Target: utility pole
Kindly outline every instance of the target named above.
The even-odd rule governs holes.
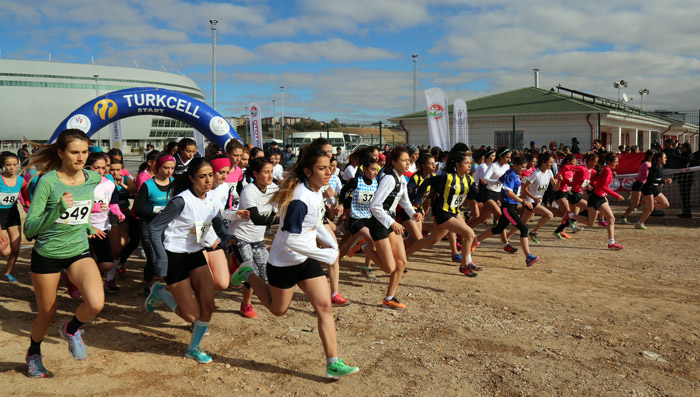
[[[275,137],[275,134],[276,126],[274,122],[275,116],[275,99],[272,99],[273,111],[273,115],[271,120],[272,128],[272,138],[274,141]]]
[[[418,54],[414,53],[413,55],[412,53],[413,63],[413,110],[414,114],[416,112],[417,96],[417,60]]]
[[[95,93],[96,97],[99,97],[98,88],[98,81],[99,75],[95,74],[93,76],[95,80]],[[97,142],[97,146],[100,147],[101,147],[100,131],[98,130]]]
[[[218,22],[217,20],[209,20],[210,24],[210,28],[212,31],[212,108],[216,111],[216,26]]]
[[[280,86],[282,97],[282,108],[281,112],[282,114],[282,118],[281,116],[282,122],[281,126],[283,145],[287,144],[286,143],[285,130],[285,121],[284,100],[284,85]]]

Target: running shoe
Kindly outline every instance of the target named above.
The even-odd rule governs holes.
[[[25,358],[28,367],[28,371],[27,373],[29,377],[34,378],[42,378],[48,376],[48,372],[44,366],[42,360],[43,356],[39,354],[29,355],[27,354]]]
[[[477,265],[473,262],[470,263],[466,265],[470,270],[478,272],[483,270],[483,267]]]
[[[570,224],[572,227],[573,232],[575,233],[579,230],[577,227],[577,222],[575,220],[571,219],[570,220]],[[582,228],[580,229],[581,231],[582,229]]]
[[[150,291],[145,301],[145,309],[149,312],[154,312],[156,306],[162,301],[158,295],[159,291],[165,288],[161,282],[155,282],[151,287]]]
[[[194,348],[188,348],[184,357],[188,358],[193,359],[202,364],[207,364],[211,362],[212,358],[208,354],[198,347]]]
[[[645,224],[638,223],[636,224],[635,225],[635,229],[646,230],[649,228],[644,225]]]
[[[339,292],[336,295],[331,298],[331,302],[333,307],[346,306],[352,303],[351,302],[351,301],[342,297]]]
[[[406,308],[406,306],[404,303],[400,303],[398,299],[394,296],[390,301],[388,301],[384,298],[382,304],[384,308],[390,308],[396,310],[402,310]]]
[[[471,250],[472,254],[475,250],[481,243],[476,240],[477,239],[474,239],[472,245]]]
[[[122,264],[121,263],[118,267],[117,272],[122,275],[125,274],[126,270],[124,265]]]
[[[61,337],[67,341],[69,345],[69,352],[72,358],[76,360],[84,360],[87,356],[87,350],[85,345],[82,339],[81,335],[84,331],[80,329],[73,335],[68,334],[66,329],[68,322],[64,322],[59,329]]]
[[[608,225],[607,221],[603,220],[602,220],[598,222],[599,225],[603,227],[607,227]]]
[[[359,371],[359,368],[346,365],[341,359],[337,359],[339,360],[331,364],[326,364],[326,378],[338,379],[344,376],[350,375]]]
[[[518,248],[513,247],[509,244],[511,243],[506,243],[503,248],[505,252],[512,254],[515,254],[518,250]]]
[[[459,269],[460,272],[464,274],[468,277],[477,277],[478,274],[473,271],[467,266],[460,266]]]
[[[584,229],[584,227],[582,226],[577,226],[577,225],[572,228],[573,233],[577,233],[583,231]]]
[[[633,223],[628,221],[627,218],[623,217],[622,219],[621,217],[621,223],[625,225],[632,225]]]
[[[365,239],[363,238],[362,238],[350,249],[347,255],[349,257],[353,257],[357,252],[362,250],[362,248],[361,246],[366,243]]]
[[[457,254],[453,256],[452,257],[452,261],[455,262],[461,262],[462,258],[461,254]]]
[[[624,246],[620,244],[616,243],[612,244],[608,244],[608,249],[615,250],[620,250],[624,248]]]
[[[113,279],[106,281],[105,286],[108,292],[115,293],[119,291],[119,287],[116,285],[116,281]]]
[[[529,232],[529,236],[532,240],[534,242],[537,244],[541,243],[540,242],[539,240],[536,232]]]
[[[79,289],[71,282],[67,274],[68,273],[62,273],[65,275],[64,278],[67,288],[69,296],[70,296],[74,299],[78,299],[81,297],[81,293]]]
[[[146,297],[150,294],[151,290],[151,286],[149,285],[144,285],[143,288],[144,292],[144,296],[146,296]]]
[[[237,286],[241,284],[246,281],[246,275],[250,272],[254,272],[253,268],[249,266],[243,266],[247,264],[245,261],[236,271],[231,277],[230,285]]]
[[[137,251],[137,257],[140,259],[146,259],[145,250],[144,252],[143,248],[139,248]]]
[[[462,250],[462,246],[461,242],[456,242],[456,248],[459,252],[460,251]]]
[[[372,280],[376,280],[377,278],[374,274],[373,270],[371,267],[367,267],[363,266],[361,272],[367,279]]]
[[[553,235],[557,238],[561,240],[565,240],[566,239],[562,234],[557,232],[553,232]]]
[[[247,305],[241,304],[240,310],[240,314],[244,317],[254,319],[252,318],[257,318],[258,316],[253,307],[251,303]]]
[[[560,235],[566,239],[571,239],[572,237],[566,233],[564,232],[559,233],[562,234]]]
[[[539,256],[535,256],[531,254],[530,253],[526,259],[526,266],[529,267],[531,266],[539,260],[540,258]]]
[[[17,282],[16,278],[15,278],[10,274],[6,274],[4,275],[5,281],[10,282]]]

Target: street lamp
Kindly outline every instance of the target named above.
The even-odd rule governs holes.
[[[620,93],[621,87],[625,87],[625,89],[628,85],[628,84],[625,80],[621,80],[613,83],[614,88],[617,88],[618,90],[618,104],[620,101]]]
[[[284,102],[284,85],[280,86],[282,98],[282,118],[281,116],[282,122],[282,128],[281,126],[282,135],[283,145],[286,144],[285,139],[285,121]]]
[[[93,76],[95,80],[95,91],[96,97],[99,97],[98,88],[98,81],[99,75],[95,74]],[[101,147],[100,131],[98,129],[97,146],[100,147]]]
[[[413,110],[414,114],[416,112],[417,90],[417,60],[418,54],[414,53],[413,55],[412,53],[413,63]]]
[[[639,91],[641,104],[640,107],[643,111],[643,99],[644,95],[649,95],[649,89],[645,88],[640,90]]]
[[[217,20],[209,20],[210,24],[210,28],[212,31],[212,108],[216,111],[216,26],[218,22]]]
[[[274,122],[275,114],[275,99],[272,99],[273,111],[273,115],[271,120],[272,128],[273,126],[272,136],[273,141],[275,138],[275,134],[276,126]]]

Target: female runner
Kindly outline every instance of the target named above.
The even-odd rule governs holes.
[[[643,161],[638,168],[638,174],[634,182],[631,187],[630,204],[622,216],[621,222],[626,225],[630,225],[633,224],[626,219],[640,204],[642,197],[641,190],[647,179],[649,171],[652,166],[652,158],[656,152],[652,150],[647,150]]]
[[[29,167],[35,167],[43,175],[37,184],[24,227],[25,235],[36,239],[31,258],[31,276],[37,303],[37,316],[31,326],[30,345],[26,358],[29,377],[45,377],[49,373],[42,364],[41,344],[55,316],[57,308],[57,290],[61,271],[65,269],[72,281],[84,297],[71,320],[60,325],[60,334],[68,342],[70,356],[78,361],[87,358],[87,350],[81,336],[84,331],[79,328],[101,311],[104,304],[104,291],[100,274],[89,250],[88,237],[95,233],[90,224],[90,210],[93,206],[94,190],[101,180],[101,176],[93,171],[83,169],[88,153],[88,137],[81,130],[69,129],[61,132],[55,143],[48,145],[34,144],[40,148],[31,158]]]
[[[605,154],[604,160],[595,165],[596,174],[592,179],[593,190],[588,199],[588,219],[576,214],[573,218],[592,227],[595,222],[599,212],[607,219],[608,241],[608,248],[612,250],[619,250],[624,248],[624,246],[615,242],[614,231],[614,227],[615,219],[606,196],[611,195],[620,201],[624,198],[609,187],[613,177],[612,172],[618,165],[618,159],[615,153],[609,152]]]
[[[346,365],[338,356],[335,323],[331,308],[331,300],[328,286],[321,263],[332,263],[338,260],[338,250],[335,238],[322,225],[323,195],[320,188],[328,184],[330,177],[329,157],[322,151],[310,148],[302,151],[301,156],[280,184],[280,190],[273,195],[271,203],[279,208],[280,218],[280,227],[271,246],[269,261],[266,268],[269,284],[256,274],[253,268],[244,264],[233,274],[231,282],[234,286],[246,281],[250,284],[263,305],[274,315],[281,316],[287,311],[291,303],[297,285],[302,289],[312,305],[317,315],[319,335],[322,342],[326,358],[326,377],[337,378],[357,372],[359,368]],[[315,243],[317,240],[331,248],[318,248]]]
[[[425,209],[429,207],[429,199],[426,207],[423,200],[430,194],[430,186],[426,189],[421,197],[417,196],[418,189],[424,182],[435,175],[435,159],[430,153],[423,153],[415,162],[418,172],[414,173],[408,181],[407,189],[409,198],[413,204],[414,211],[425,214]],[[397,220],[399,220],[409,234],[409,238],[404,242],[405,246],[410,246],[416,242],[423,238],[422,223],[413,222],[403,208],[399,208],[397,212]]]
[[[0,156],[0,164],[3,169],[1,176],[0,187],[0,256],[7,256],[7,261],[4,274],[4,280],[10,282],[14,282],[18,281],[11,274],[13,268],[19,255],[21,238],[21,220],[17,204],[24,181],[23,177],[18,176],[19,164],[19,157],[11,152],[3,152]],[[3,231],[8,234],[6,239]]]
[[[582,156],[582,165],[575,165],[576,160],[572,160],[570,164],[565,164],[562,168],[565,175],[569,175],[569,171],[573,171],[570,183],[567,176],[560,183],[560,187],[564,184],[570,185],[570,191],[566,198],[569,204],[561,204],[560,208],[568,209],[568,215],[562,215],[567,220],[562,222],[553,233],[556,238],[563,239],[567,238],[562,233],[566,227],[571,224],[575,233],[584,229],[582,226],[577,225],[574,215],[578,214],[579,210],[587,210],[588,206],[587,200],[584,197],[584,191],[593,190],[590,184],[591,176],[595,174],[595,166],[598,161],[598,155],[594,152],[590,152]]]
[[[650,216],[654,209],[663,209],[669,207],[669,201],[660,190],[660,185],[671,183],[671,178],[663,180],[663,167],[667,161],[667,155],[663,152],[657,152],[652,159],[653,164],[649,171],[648,176],[641,190],[643,197],[645,209],[635,227],[637,229],[648,230],[644,224],[645,220]]]
[[[185,356],[204,364],[211,362],[211,357],[199,347],[202,337],[206,333],[215,306],[213,278],[204,253],[205,241],[209,228],[213,226],[222,240],[228,242],[230,239],[222,229],[223,223],[216,203],[209,193],[213,182],[213,169],[209,161],[201,157],[192,159],[189,163],[185,174],[178,178],[173,189],[174,196],[165,207],[148,225],[149,236],[154,253],[156,276],[165,277],[166,287],[155,281],[145,302],[146,311],[153,312],[158,302],[164,302],[170,309],[184,320],[194,324],[192,335]],[[215,225],[217,219],[221,227]]]
[[[493,228],[483,233],[474,239],[475,243],[478,241],[482,241],[489,237],[502,233],[509,224],[514,225],[520,232],[520,239],[521,247],[526,258],[526,267],[531,266],[539,260],[539,256],[532,255],[529,250],[528,237],[528,227],[519,217],[517,209],[518,204],[522,204],[527,210],[532,210],[532,204],[526,200],[520,197],[521,184],[520,175],[524,169],[527,161],[524,157],[515,157],[512,161],[512,168],[508,169],[504,175],[499,178],[499,181],[502,185],[501,197],[502,203],[502,215],[499,219],[498,224]]]

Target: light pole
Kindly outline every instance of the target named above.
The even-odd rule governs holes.
[[[95,80],[95,93],[96,97],[99,97],[98,88],[98,81],[99,75],[95,74],[93,76]],[[101,147],[100,131],[98,129],[97,135],[98,133],[97,140],[97,146],[100,147]]]
[[[218,22],[217,20],[209,20],[210,24],[210,28],[212,31],[212,108],[216,110],[216,26]]]
[[[282,112],[281,110],[282,115],[281,120],[282,118],[282,123],[281,127],[283,144],[284,145],[286,144],[285,139],[285,121],[284,102],[284,85],[280,86],[282,98]]]
[[[250,136],[249,130],[250,122],[250,116],[248,112],[248,106],[245,106],[244,122],[245,124],[245,133],[249,135]]]
[[[620,91],[622,87],[626,87],[625,88],[629,85],[628,84],[625,80],[621,80],[613,83],[614,88],[617,88],[618,92],[618,96],[617,100],[619,104],[620,101]]]
[[[413,65],[413,110],[414,114],[416,112],[417,90],[417,60],[418,54],[414,53],[413,55],[412,53]]]
[[[640,105],[641,110],[643,110],[643,99],[644,95],[649,95],[649,89],[645,88],[640,90],[639,91],[641,104]]]
[[[276,127],[274,122],[275,114],[275,99],[272,99],[273,111],[273,115],[271,120],[272,128],[273,126],[272,136],[273,141],[275,138],[275,131]]]

